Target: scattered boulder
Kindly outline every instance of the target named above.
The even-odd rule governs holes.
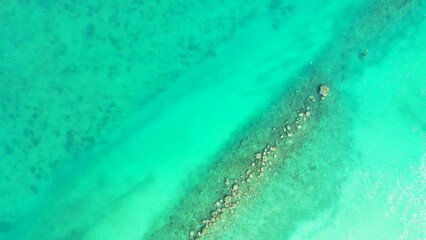
[[[206,220],[202,220],[202,222],[205,226],[206,225],[211,222],[210,221],[209,219],[204,219]]]
[[[203,226],[205,227],[202,227],[201,231],[201,235],[203,235],[203,236],[207,234],[207,227]]]
[[[322,97],[326,97],[329,91],[329,89],[325,84],[321,84],[319,87],[319,93]]]

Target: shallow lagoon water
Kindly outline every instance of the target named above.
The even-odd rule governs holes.
[[[243,3],[191,2],[124,2],[120,4],[89,2],[85,4],[26,1],[10,2],[0,13],[3,30],[1,34],[1,130],[0,239],[186,239],[190,230],[200,231],[202,219],[208,217],[215,201],[224,196],[224,177],[238,178],[237,172],[245,172],[255,153],[271,143],[274,127],[279,127],[296,112],[308,95],[317,95],[317,86],[323,82],[330,87],[329,96],[318,104],[309,123],[293,141],[278,144],[285,154],[279,155],[273,170],[253,185],[254,193],[242,200],[233,214],[228,214],[209,230],[206,239],[422,239],[426,237],[425,197],[426,125],[426,74],[425,20],[426,9],[422,1],[337,1],[312,3],[308,1],[293,3],[281,1]],[[368,57],[359,58],[367,48]]]

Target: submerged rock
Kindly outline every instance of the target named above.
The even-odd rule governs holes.
[[[218,215],[218,211],[213,211],[211,214],[212,218],[216,218]]]
[[[325,84],[321,84],[319,87],[319,93],[322,97],[326,97],[329,91],[329,89]]]
[[[229,186],[230,183],[228,177],[227,179],[226,177],[224,182],[226,186]]]
[[[201,230],[201,235],[203,235],[203,236],[207,234],[207,227],[203,227]]]

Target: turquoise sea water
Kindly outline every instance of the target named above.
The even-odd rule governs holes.
[[[202,234],[201,239],[426,239],[426,5],[422,0],[301,1],[114,1],[22,1],[6,0],[0,9],[0,239],[124,239],[145,239],[160,240],[189,239],[190,232]],[[320,100],[319,84],[325,84],[330,88],[325,100]],[[213,217],[213,211],[223,209],[222,217]],[[310,112],[295,123],[299,113]],[[290,136],[282,129],[292,125]],[[240,188],[231,191],[235,179]],[[256,153],[262,153],[262,160],[256,160]],[[214,224],[202,222],[214,218]],[[317,101],[307,100],[312,95]]]

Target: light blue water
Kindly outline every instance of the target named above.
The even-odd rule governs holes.
[[[223,181],[225,177],[236,178],[247,169],[255,153],[278,139],[274,127],[281,129],[285,120],[292,119],[308,95],[316,95],[319,83],[325,83],[331,88],[327,100],[312,104],[312,118],[292,140],[280,141],[277,162],[260,180],[253,183],[253,194],[243,198],[233,214],[228,214],[209,230],[206,239],[426,239],[426,217],[426,154],[426,72],[425,19],[426,9],[422,1],[345,1],[317,2],[254,1],[250,3],[188,2],[88,2],[84,4],[28,1],[9,1],[1,11],[0,78],[0,159],[0,239],[186,239],[190,230],[200,231],[202,220],[208,217],[215,201],[224,196]],[[358,57],[366,48],[369,53],[365,60]]]

